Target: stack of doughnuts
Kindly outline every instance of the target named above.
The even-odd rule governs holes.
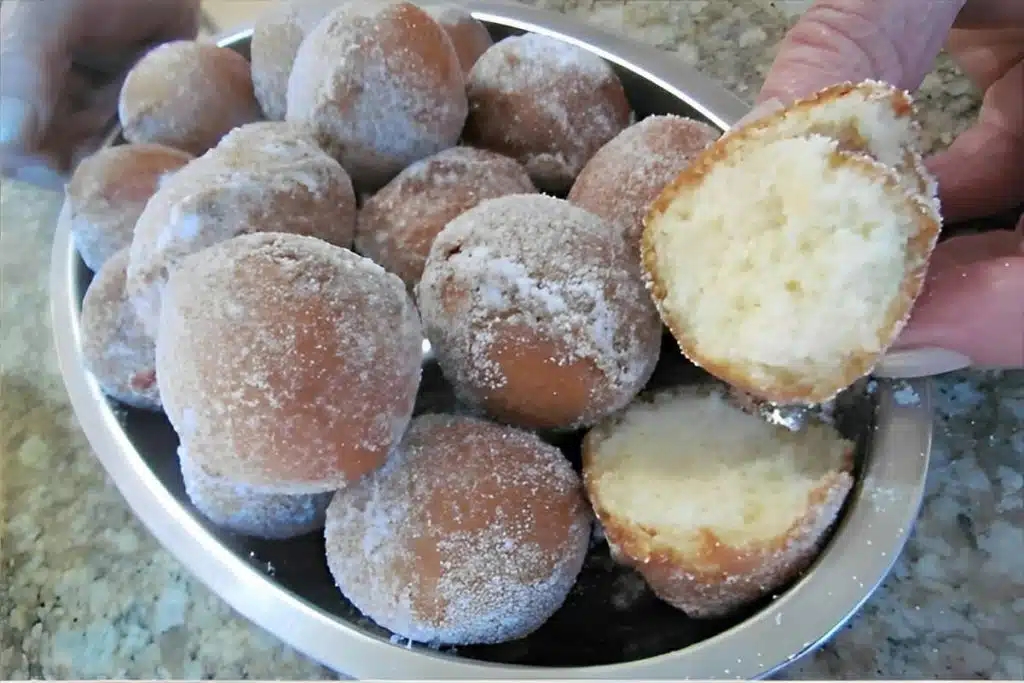
[[[812,559],[851,485],[852,447],[829,424],[784,434],[738,406],[722,381],[653,397],[644,392],[659,363],[665,321],[696,360],[713,357],[688,336],[695,328],[676,306],[695,290],[715,304],[717,282],[667,236],[677,219],[707,240],[715,215],[683,200],[717,178],[709,169],[740,142],[696,120],[670,115],[636,119],[614,68],[595,54],[552,37],[532,33],[494,41],[484,26],[458,5],[359,0],[292,0],[261,17],[252,38],[252,61],[210,43],[179,41],[152,50],[128,75],[119,102],[125,144],[101,151],[76,169],[62,211],[86,265],[96,273],[84,300],[81,321],[83,357],[103,393],[128,407],[164,412],[178,435],[181,476],[197,514],[226,531],[274,540],[321,531],[328,566],[343,595],[378,624],[405,638],[443,644],[489,644],[522,638],[536,630],[565,602],[583,566],[596,513],[620,562],[638,569],[658,596],[697,617],[722,615],[790,579]],[[460,404],[452,414],[416,413],[425,340]],[[712,486],[718,510],[636,502],[672,481],[695,502]],[[550,442],[589,431],[582,471]],[[759,133],[765,147],[802,138],[808,104],[803,119]],[[704,531],[711,527],[733,555],[708,554]],[[752,375],[729,384],[770,399]],[[770,545],[795,540],[801,552],[771,556]],[[864,160],[853,175],[890,179]],[[906,220],[910,205],[891,199],[895,221]],[[743,148],[730,160],[770,161]],[[927,181],[916,164],[899,177]],[[865,153],[890,159],[864,142]]]

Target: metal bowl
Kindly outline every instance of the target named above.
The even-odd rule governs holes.
[[[185,497],[176,456],[177,437],[164,416],[126,409],[107,400],[83,365],[79,326],[80,302],[92,276],[77,255],[67,228],[57,230],[52,260],[52,315],[62,373],[76,414],[101,462],[135,512],[163,544],[204,583],[246,617],[328,667],[358,678],[440,679],[445,678],[759,678],[775,672],[821,644],[853,615],[887,574],[904,545],[919,508],[928,464],[932,428],[930,390],[927,381],[896,386],[880,381],[875,391],[858,393],[843,411],[842,426],[861,443],[857,484],[823,553],[805,574],[786,589],[726,620],[693,620],[657,600],[633,573],[610,562],[605,543],[596,538],[577,586],[561,610],[537,632],[523,640],[502,645],[441,650],[400,642],[359,614],[337,591],[327,570],[319,533],[288,541],[264,542],[227,533],[204,521]],[[580,46],[608,60],[618,71],[638,117],[658,113],[676,113],[702,119],[724,131],[747,111],[744,104],[713,82],[659,51],[602,33],[564,16],[523,7],[476,2],[469,6],[497,39],[525,31],[543,33]],[[444,407],[450,396],[438,369],[426,358],[420,409]],[[667,342],[656,380],[675,381],[694,371]],[[250,32],[241,32],[219,41],[247,55]],[[578,436],[560,442],[569,458],[578,458]]]

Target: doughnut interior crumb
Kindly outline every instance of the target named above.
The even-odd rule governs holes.
[[[645,263],[660,310],[686,354],[717,376],[762,398],[780,402],[823,402],[869,371],[899,331],[917,294],[938,227],[924,203],[903,190],[894,171],[870,158],[843,152],[833,138],[813,134],[749,144],[735,139],[704,156],[658,199],[647,219],[644,238]]]
[[[828,424],[814,423],[797,432],[769,424],[737,407],[719,389],[699,386],[666,390],[633,404],[618,417],[589,432],[584,443],[584,475],[587,492],[616,558],[639,571],[660,598],[694,617],[720,617],[784,584],[811,563],[853,484],[852,472],[854,445]]]
[[[653,403],[639,402],[625,412],[620,422],[592,453],[591,466],[600,472],[600,502],[613,515],[623,515],[639,526],[656,529],[659,540],[684,553],[699,553],[708,530],[724,544],[740,547],[784,535],[807,511],[809,495],[832,473],[843,469],[851,444],[826,425],[810,425],[801,434],[777,428],[736,408],[718,393],[700,397],[685,395],[667,396]]]

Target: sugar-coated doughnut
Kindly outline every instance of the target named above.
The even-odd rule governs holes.
[[[80,322],[81,346],[84,362],[105,394],[120,402],[133,407],[156,411],[161,410],[161,401],[155,374],[155,348],[153,339],[143,328],[125,291],[125,273],[130,253],[126,247],[107,260],[90,283],[83,300]]]
[[[491,36],[484,25],[473,17],[471,12],[466,8],[458,4],[439,3],[422,6],[445,30],[454,46],[464,73],[468,74],[478,59],[493,43]]]
[[[161,312],[156,353],[157,375],[166,412],[190,458],[210,475],[277,493],[300,494],[337,490],[379,466],[405,430],[411,415],[420,379],[422,332],[415,307],[400,280],[365,258],[312,237],[278,233],[256,233],[232,238],[186,257],[170,275]]]
[[[159,46],[147,53],[128,73],[119,97],[119,117],[124,136],[129,142],[162,144],[199,155],[216,145],[221,138],[236,127],[262,119],[262,113],[254,94],[248,61],[234,50],[199,41],[173,41]]]
[[[183,447],[179,452],[180,464],[186,495],[200,513],[218,527],[243,535],[259,538],[277,540],[300,536],[323,528],[327,508],[334,492],[290,495],[266,490],[262,487],[237,484],[225,479],[212,476],[194,462]]]
[[[318,147],[306,129],[284,122],[259,122],[240,127],[226,136],[216,148],[182,169],[161,188],[148,204],[137,222],[128,273],[128,291],[146,328],[154,333],[159,314],[160,295],[168,273],[183,256],[239,234],[263,231],[287,232],[317,237],[343,247],[352,245],[356,216],[356,200],[350,179],[342,167]]]
[[[509,196],[485,201],[451,221],[435,240],[416,291],[425,329],[443,372],[465,402],[479,406],[496,419],[529,428],[564,429],[584,427],[627,404],[648,381],[659,358],[662,327],[622,234],[603,220],[561,199],[538,194]]]
[[[271,120],[284,120],[286,113],[286,102],[288,82],[299,46],[311,30],[331,11],[346,0],[282,0],[261,15],[255,23],[250,46],[252,77],[255,95],[266,117]]]
[[[444,29],[425,12],[409,2],[373,2],[366,0],[352,0],[333,11],[312,30],[297,52],[287,92],[287,119],[311,125],[321,145],[337,158],[351,175],[358,191],[371,191],[381,187],[407,165],[454,145],[459,139],[468,111],[465,85],[459,59]]]
[[[411,165],[377,193],[365,201],[358,216],[355,243],[358,252],[372,259],[403,279],[410,288],[418,282],[433,240],[449,221],[484,200],[511,194],[531,193],[536,191],[525,169],[513,159],[488,151],[460,146],[439,153]]]
[[[163,180],[186,164],[193,158],[190,154],[161,145],[149,144],[128,144],[104,148],[83,160],[75,170],[66,188],[61,218],[68,221],[75,245],[84,263],[96,273],[113,254],[130,245],[136,221],[150,198],[156,191]]]
[[[490,48],[477,61],[467,78],[470,111],[464,134],[467,143],[508,155],[524,164],[537,186],[544,191],[558,193],[569,190],[576,176],[595,152],[629,124],[631,113],[622,85],[610,65],[598,56],[572,44],[541,34],[527,34],[503,39]]]
[[[721,134],[716,129],[702,122],[674,115],[658,115],[649,117],[627,128],[597,151],[578,176],[567,198],[571,202],[603,218],[621,229],[639,257],[639,244],[643,228],[643,219],[651,205],[665,187],[703,150]]]
[[[581,568],[589,543],[592,518],[582,495],[579,477],[559,450],[530,433],[467,417],[427,415],[416,418],[388,464],[356,485],[337,493],[328,510],[325,531],[328,566],[341,592],[369,618],[397,634],[416,641],[446,644],[490,644],[523,638],[538,628],[563,604]]]

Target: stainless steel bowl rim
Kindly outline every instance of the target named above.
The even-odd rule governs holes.
[[[325,666],[357,678],[389,679],[630,678],[752,679],[766,677],[815,649],[845,624],[884,579],[905,544],[921,505],[933,433],[931,383],[921,379],[897,386],[882,380],[877,384],[878,416],[870,454],[842,521],[824,554],[797,584],[755,616],[718,635],[684,649],[653,657],[610,665],[564,668],[546,668],[496,664],[407,648],[362,631],[277,586],[272,579],[219,543],[165,488],[133,448],[93,377],[84,369],[74,296],[77,256],[68,226],[61,224],[55,235],[51,266],[51,312],[60,367],[74,411],[100,461],[139,519],[192,573],[242,615]],[[680,99],[725,131],[746,113],[747,106],[719,85],[660,50],[619,38],[559,14],[521,6],[475,1],[467,4],[475,16],[485,23],[550,35],[588,50],[639,75]],[[251,30],[224,36],[219,44],[231,45],[250,36]],[[916,400],[897,400],[908,394]]]

